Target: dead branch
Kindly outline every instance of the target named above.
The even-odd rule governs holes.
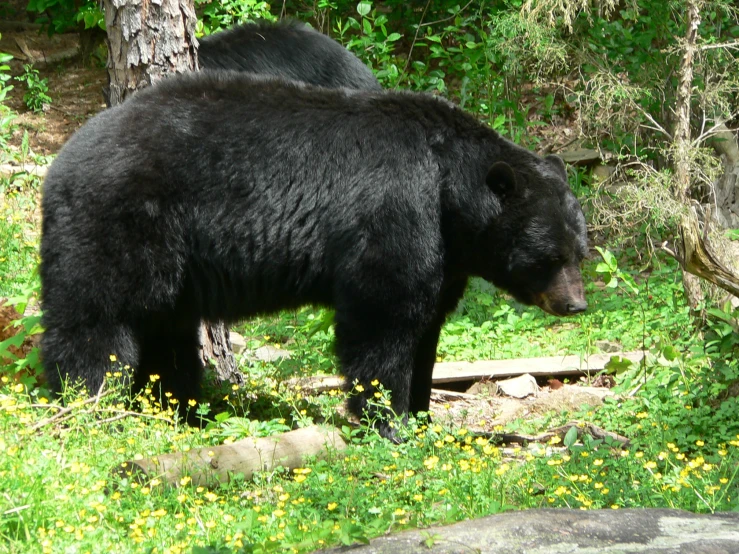
[[[101,425],[121,420],[128,417],[132,417],[162,421],[173,425],[175,421],[173,418],[165,416],[161,416],[111,408],[104,408],[99,411],[101,412],[116,413],[117,415],[93,422],[96,425]]]
[[[0,177],[12,177],[21,174],[26,174],[43,178],[48,170],[48,166],[41,166],[33,164],[24,165],[0,164]]]
[[[698,49],[702,50],[706,50],[722,48],[733,49],[739,49],[739,41],[733,41],[733,42],[710,44],[701,45]]]
[[[95,396],[86,399],[78,402],[75,402],[68,406],[60,409],[57,413],[37,423],[30,427],[29,432],[33,432],[53,423],[58,424],[70,419],[77,414],[71,413],[83,406],[91,404],[95,406],[99,403],[101,399],[113,392],[110,390],[103,392],[104,388],[104,383],[103,383]]]
[[[42,30],[42,24],[33,23],[22,21],[0,21],[0,33],[33,30]]]
[[[601,439],[609,438],[626,448],[630,446],[630,439],[613,432],[607,431],[593,424],[577,421],[573,421],[538,435],[533,435],[498,433],[483,434],[483,436],[487,436],[491,441],[506,444],[544,443],[549,441],[556,436],[563,440],[565,436],[572,428],[576,428],[578,433],[578,439],[587,434],[595,439]]]
[[[696,216],[693,212],[692,215],[685,216],[680,224],[681,246],[681,252],[675,252],[663,244],[661,249],[676,259],[684,271],[701,278],[734,295],[739,297],[739,278],[721,263],[711,251],[707,241],[701,235],[699,230]]]

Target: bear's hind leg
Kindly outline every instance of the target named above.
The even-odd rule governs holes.
[[[175,326],[168,326],[143,333],[141,339],[141,353],[139,365],[136,371],[136,389],[140,390],[150,386],[156,393],[156,398],[162,401],[162,406],[166,407],[168,398],[174,398],[177,402],[176,406],[181,416],[190,415],[188,411],[195,411],[188,404],[190,400],[198,400],[200,396],[200,388],[203,370],[199,352],[199,322],[194,320],[186,323],[181,321]],[[157,375],[158,379],[152,380],[152,375]]]
[[[122,370],[126,365],[130,368],[137,366],[139,358],[139,348],[132,331],[129,326],[118,323],[100,322],[93,327],[69,328],[49,324],[47,319],[45,331],[41,339],[41,354],[45,375],[52,392],[60,393],[68,386],[74,386],[81,383],[90,395],[96,394],[100,389],[107,374]]]

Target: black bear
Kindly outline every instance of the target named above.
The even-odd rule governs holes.
[[[329,88],[344,87],[367,90],[381,90],[381,86],[370,69],[339,43],[304,24],[296,21],[284,21],[279,23],[260,22],[243,24],[201,39],[198,54],[199,63],[203,69],[221,69],[241,71],[291,79]]]
[[[96,391],[111,367],[110,355],[136,369],[138,380],[155,372],[180,401],[197,397],[202,369],[198,356],[198,321],[232,321],[312,303],[335,307],[336,351],[347,382],[358,381],[366,390],[349,401],[353,413],[362,415],[376,378],[392,392],[392,407],[397,414],[428,410],[437,339],[446,315],[457,305],[470,276],[481,276],[523,301],[557,315],[577,314],[586,308],[579,265],[587,250],[586,226],[581,209],[567,183],[564,165],[555,155],[542,158],[512,143],[445,100],[421,94],[328,89],[236,72],[202,72],[174,77],[137,93],[123,104],[95,116],[70,139],[51,166],[44,185],[41,267],[43,319],[42,356],[49,383],[58,391],[63,379],[82,380],[89,391]],[[380,425],[383,436],[396,438],[392,426]]]

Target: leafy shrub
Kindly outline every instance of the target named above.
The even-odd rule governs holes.
[[[53,101],[48,94],[48,79],[40,77],[39,72],[30,64],[24,64],[24,73],[14,79],[25,84],[27,90],[23,97],[23,99],[27,107],[34,112],[39,113],[43,111],[45,107]]]

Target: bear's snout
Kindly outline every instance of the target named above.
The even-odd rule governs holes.
[[[547,290],[535,296],[534,303],[543,310],[555,316],[568,316],[584,312],[588,306],[584,293],[581,273],[578,266],[564,266],[553,277]]]

